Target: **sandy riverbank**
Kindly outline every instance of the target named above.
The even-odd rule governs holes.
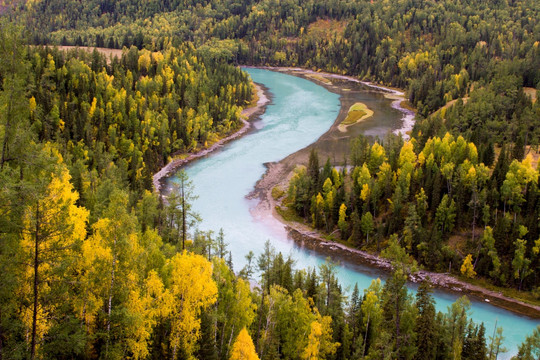
[[[277,69],[273,68],[267,68],[276,71],[284,72],[313,81],[333,92],[341,94],[341,110],[332,127],[314,144],[293,154],[278,162],[265,164],[268,169],[248,197],[261,200],[253,211],[256,215],[263,217],[270,214],[284,224],[290,237],[300,246],[308,248],[323,254],[347,260],[353,263],[359,263],[379,268],[387,271],[391,271],[391,263],[387,260],[361,250],[348,247],[340,243],[327,241],[322,235],[307,225],[295,222],[289,222],[282,218],[276,210],[277,206],[282,206],[280,200],[275,200],[272,195],[272,189],[277,186],[285,191],[293,170],[297,164],[307,164],[309,153],[313,147],[318,148],[317,144],[339,133],[338,127],[346,116],[350,107],[353,103],[350,90],[346,87],[339,89],[341,85],[335,81],[331,82],[323,81],[307,75],[314,74],[332,79],[344,80],[348,82],[361,83],[356,79],[340,75],[321,73],[294,68]],[[446,289],[459,294],[470,296],[516,313],[534,318],[540,318],[540,306],[529,304],[522,301],[507,297],[500,293],[467,283],[450,275],[421,270],[410,276],[410,281],[419,282],[428,277],[436,287]],[[388,92],[388,97],[393,100],[392,106],[404,113],[405,120],[401,130],[408,128],[412,129],[414,112],[401,106],[404,94],[397,90],[382,88],[373,84],[363,83],[365,85]]]
[[[237,131],[213,144],[209,147],[188,155],[184,158],[178,158],[171,161],[158,171],[153,177],[153,183],[154,191],[160,193],[164,180],[174,174],[182,166],[196,159],[206,156],[217,149],[221,147],[228,142],[238,138],[246,133],[251,128],[251,120],[260,115],[264,112],[266,106],[270,101],[270,96],[266,89],[262,85],[255,84],[258,100],[255,106],[244,109],[241,114],[242,127]]]
[[[414,125],[415,112],[402,104],[407,101],[404,92],[398,89],[377,85],[370,82],[362,81],[350,76],[315,71],[298,68],[277,68],[267,67],[267,69],[284,72],[294,75],[300,76],[317,83],[325,87],[330,91],[343,95],[351,89],[347,88],[342,88],[336,80],[359,84],[384,92],[385,97],[393,101],[391,107],[399,111],[403,114],[402,119],[402,127],[393,131],[397,135],[401,134],[405,139],[409,139],[409,134]]]

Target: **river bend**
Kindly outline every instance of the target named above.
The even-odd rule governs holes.
[[[269,70],[255,69],[246,69],[255,82],[262,84],[271,91],[272,101],[261,118],[253,123],[254,129],[247,135],[226,145],[209,156],[193,162],[185,168],[196,187],[195,192],[199,197],[192,206],[203,218],[200,229],[217,231],[222,228],[232,254],[236,272],[245,265],[245,255],[251,250],[257,255],[262,251],[265,241],[269,239],[274,247],[285,255],[290,255],[296,260],[296,268],[316,267],[325,260],[322,256],[298,247],[288,237],[283,225],[271,216],[254,217],[251,211],[256,205],[258,200],[250,200],[246,198],[266,170],[264,163],[278,161],[314,142],[331,127],[340,109],[339,96],[312,82],[301,78]],[[484,322],[486,329],[486,341],[493,332],[495,322],[504,328],[505,346],[511,351],[499,358],[504,359],[517,352],[517,347],[533,330],[539,322],[473,299],[470,316],[476,322]],[[367,133],[379,135],[402,128],[402,114],[391,106],[391,100],[385,99],[383,95],[366,91],[364,102],[383,115],[361,125]],[[375,269],[340,261],[338,275],[342,285],[351,289],[357,282],[360,289],[367,288],[372,279],[386,275]],[[458,298],[457,294],[437,289],[434,293],[437,309],[446,313],[447,307]]]

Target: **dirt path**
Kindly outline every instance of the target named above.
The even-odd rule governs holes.
[[[242,127],[237,131],[213,144],[209,147],[200,151],[188,155],[187,157],[183,158],[174,159],[158,171],[153,177],[153,183],[154,191],[160,193],[164,179],[165,179],[173,174],[182,166],[196,159],[206,156],[217,149],[221,147],[228,142],[238,138],[246,133],[250,129],[251,125],[250,120],[264,112],[265,107],[270,100],[266,90],[261,86],[255,83],[258,99],[257,104],[252,107],[244,109],[241,114]]]

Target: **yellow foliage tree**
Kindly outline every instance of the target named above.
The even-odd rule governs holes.
[[[128,312],[130,315],[130,326],[126,328],[127,344],[133,359],[143,359],[148,357],[149,353],[148,345],[152,332],[153,328],[156,324],[158,318],[163,318],[169,315],[173,299],[169,290],[165,288],[161,279],[155,270],[152,270],[146,279],[142,291],[133,288],[129,295],[129,299],[127,305]]]
[[[230,360],[260,360],[257,354],[252,340],[245,327],[240,332],[234,344],[233,345],[231,353]]]
[[[109,358],[119,358],[125,349],[129,350],[135,358],[139,357],[145,350],[147,335],[143,333],[148,330],[148,315],[140,309],[144,309],[145,293],[144,277],[138,269],[143,251],[136,230],[136,219],[133,214],[127,211],[128,198],[126,193],[115,189],[109,197],[109,206],[104,210],[103,215],[93,226],[93,233],[81,246],[82,260],[77,263],[74,272],[80,275],[77,280],[80,288],[80,294],[74,301],[74,308],[86,327],[86,331],[90,334],[97,330],[100,325],[96,320],[100,311],[104,310],[106,314],[105,331],[105,352]],[[127,323],[133,324],[133,327],[123,326]],[[116,313],[122,316],[112,316]],[[135,330],[136,326],[140,331]]]
[[[74,257],[75,246],[86,237],[86,224],[88,217],[88,211],[76,205],[78,194],[71,185],[69,172],[64,166],[60,165],[59,174],[54,174],[42,193],[35,194],[35,198],[25,210],[21,244],[24,251],[22,262],[29,265],[26,269],[25,278],[20,287],[21,298],[25,298],[29,301],[23,301],[22,315],[24,324],[28,330],[30,345],[30,358],[34,360],[40,340],[47,332],[50,327],[51,314],[55,309],[53,297],[55,289],[66,282],[65,265],[69,263]],[[62,164],[61,156],[57,163]]]
[[[188,359],[194,359],[193,354],[196,343],[199,337],[200,323],[200,317],[201,310],[215,303],[217,299],[217,287],[212,277],[212,265],[204,257],[184,251],[183,253],[177,254],[170,260],[171,274],[171,291],[173,298],[171,313],[171,330],[170,339],[173,350],[172,359],[174,360],[178,351],[178,345],[182,347]]]
[[[477,275],[472,264],[472,255],[468,254],[464,260],[462,265],[460,269],[462,275],[464,275],[468,278],[473,278]]]
[[[310,326],[311,330],[308,339],[308,343],[301,358],[308,360],[323,360],[335,353],[340,345],[338,342],[333,342],[332,335],[332,326],[331,328],[332,319],[329,315],[323,317],[319,314],[317,314],[317,320],[312,322]]]
[[[309,336],[309,341],[307,346],[305,350],[304,349],[303,359],[310,360],[315,360],[319,359],[320,339],[322,332],[321,324],[316,321],[312,322],[310,327],[311,329]]]

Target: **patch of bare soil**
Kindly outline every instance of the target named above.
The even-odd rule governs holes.
[[[73,46],[58,46],[58,49],[65,51],[74,50],[74,49],[83,50],[87,52],[91,53],[95,50],[106,56],[107,60],[107,63],[110,63],[111,59],[115,58],[115,57],[120,59],[122,56],[122,51],[124,50],[118,49],[103,48],[95,47]]]

